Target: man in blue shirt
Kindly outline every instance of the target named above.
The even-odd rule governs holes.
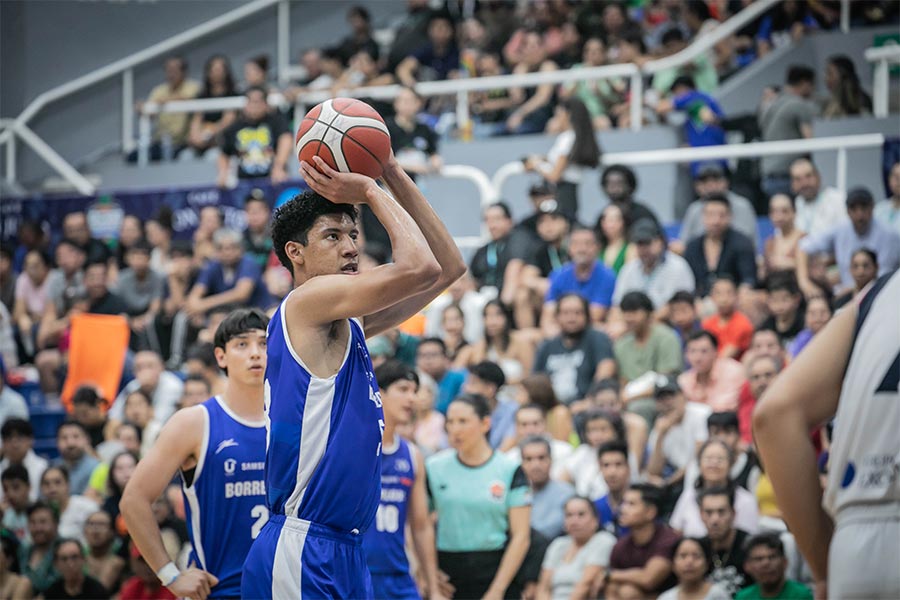
[[[576,293],[588,300],[590,308],[590,320],[592,324],[600,324],[604,319],[612,300],[616,279],[614,272],[603,264],[597,257],[599,253],[599,245],[594,231],[584,227],[576,227],[570,235],[569,252],[572,260],[549,274],[550,286],[546,296],[541,318],[541,328],[545,338],[553,337],[560,332],[555,318],[557,302],[562,295],[569,293]]]
[[[598,450],[598,458],[601,474],[608,487],[608,493],[595,501],[601,528],[619,538],[629,533],[629,528],[619,525],[619,514],[624,494],[631,482],[631,474],[628,459],[628,452],[627,445],[621,441],[611,441],[601,445]]]
[[[431,16],[428,27],[428,43],[405,58],[397,67],[396,75],[402,84],[413,88],[418,81],[426,81],[443,80],[451,78],[460,70],[460,53],[455,41],[455,32],[452,20],[445,14],[437,13]]]
[[[725,113],[713,97],[697,90],[693,77],[684,75],[677,77],[670,89],[672,97],[659,103],[657,110],[661,115],[673,110],[686,112],[686,119],[684,124],[685,136],[690,147],[699,147],[725,144],[725,133],[719,122],[725,117]],[[696,178],[700,167],[708,163],[700,162],[692,162],[691,167],[692,177]],[[727,161],[717,161],[723,169],[727,169]]]
[[[211,260],[201,272],[187,299],[185,309],[189,316],[202,315],[217,307],[225,305],[238,305],[266,309],[271,305],[271,298],[262,279],[262,272],[258,263],[250,256],[244,254],[242,233],[228,229],[220,229],[212,236],[217,255],[217,260]]]

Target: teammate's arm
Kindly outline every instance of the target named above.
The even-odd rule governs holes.
[[[444,597],[440,590],[438,576],[434,528],[428,509],[424,460],[420,452],[416,452],[416,475],[411,493],[409,505],[409,518],[411,525],[412,541],[420,564],[424,571],[428,587],[430,600],[440,600]]]
[[[180,411],[174,415],[162,429],[157,440],[148,453],[138,464],[132,477],[124,490],[119,506],[131,537],[150,567],[157,572],[169,563],[170,559],[165,549],[157,522],[152,509],[152,504],[162,493],[180,467],[199,453],[204,429],[204,408],[199,406]],[[177,596],[201,600],[208,596],[211,587],[219,582],[214,576],[198,569],[193,568],[181,573],[167,588]]]
[[[443,223],[413,181],[399,165],[392,153],[391,158],[384,172],[384,180],[397,202],[412,218],[424,236],[434,256],[441,268],[441,275],[431,287],[424,291],[404,299],[393,306],[365,316],[364,329],[367,337],[374,336],[399,324],[418,312],[466,272],[466,267],[458,248]]]
[[[325,275],[311,278],[287,297],[288,317],[298,325],[310,327],[322,326],[338,320],[372,314],[391,306],[411,295],[431,288],[441,275],[440,265],[433,256],[425,238],[413,219],[392,197],[379,188],[371,178],[356,173],[340,173],[330,168],[318,157],[314,157],[316,167],[301,162],[301,169],[305,180],[313,190],[328,199],[351,204],[368,204],[389,235],[393,251],[394,262],[351,277],[343,275]],[[292,249],[289,242],[286,252],[302,253],[302,246]]]
[[[496,574],[483,598],[504,598],[508,587],[519,570],[530,546],[530,525],[531,505],[512,507],[508,510],[509,527],[509,541],[505,550]]]
[[[856,304],[852,304],[836,315],[768,389],[753,412],[753,432],[765,470],[771,481],[784,517],[817,581],[827,580],[828,552],[834,524],[821,506],[822,491],[817,473],[815,452],[808,432],[835,414],[852,343],[857,312]]]

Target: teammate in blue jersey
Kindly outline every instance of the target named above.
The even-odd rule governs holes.
[[[410,568],[405,549],[405,527],[409,518],[413,545],[426,580],[430,600],[440,600],[443,596],[438,585],[434,528],[429,516],[426,494],[424,460],[415,445],[396,434],[395,428],[412,423],[413,407],[419,383],[415,370],[397,360],[390,360],[375,369],[375,377],[381,391],[385,420],[383,439],[381,475],[381,496],[374,524],[364,535],[363,544],[372,581],[375,598],[387,598],[403,600],[420,598],[416,584],[410,574]]]
[[[382,402],[364,339],[392,328],[416,313],[463,273],[466,267],[448,231],[392,155],[384,170],[384,180],[393,197],[364,175],[336,172],[316,157],[315,166],[301,162],[301,172],[311,189],[283,205],[273,217],[273,247],[283,265],[291,271],[295,286],[276,311],[268,330],[267,407],[269,433],[266,463],[266,486],[271,517],[252,547],[244,568],[242,598],[365,598],[373,596],[361,538],[374,519],[380,496],[383,419]],[[390,236],[394,262],[360,272],[356,205],[367,203]]]
[[[264,403],[267,316],[255,309],[238,309],[227,316],[216,330],[214,341],[217,363],[228,375],[224,393],[198,405],[178,411],[163,427],[155,444],[138,465],[124,492],[120,507],[132,539],[160,580],[175,596],[195,599],[240,597],[242,566],[253,540],[259,533],[268,518],[264,473],[266,442]],[[188,526],[192,548],[189,569],[181,573],[166,553],[151,506],[179,471],[182,476]]]

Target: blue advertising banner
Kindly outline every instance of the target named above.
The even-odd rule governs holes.
[[[198,225],[200,209],[210,205],[220,207],[226,227],[242,230],[246,227],[243,204],[253,187],[262,190],[271,207],[277,207],[307,187],[300,179],[273,186],[268,179],[242,181],[235,189],[222,189],[214,187],[177,188],[145,191],[110,192],[93,196],[33,196],[25,198],[4,198],[0,204],[0,243],[15,244],[18,227],[24,220],[40,224],[54,244],[61,236],[63,217],[70,212],[86,211],[93,236],[103,240],[116,240],[124,215],[134,215],[144,221],[155,218],[163,206],[172,211],[174,239],[189,239]]]

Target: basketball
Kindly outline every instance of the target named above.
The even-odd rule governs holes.
[[[331,167],[338,171],[359,173],[374,178],[380,177],[389,158],[391,147],[390,135],[382,117],[369,105],[357,99],[349,98],[334,98],[318,104],[307,113],[300,124],[296,137],[296,148],[299,160],[314,165],[312,158],[317,155]]]

